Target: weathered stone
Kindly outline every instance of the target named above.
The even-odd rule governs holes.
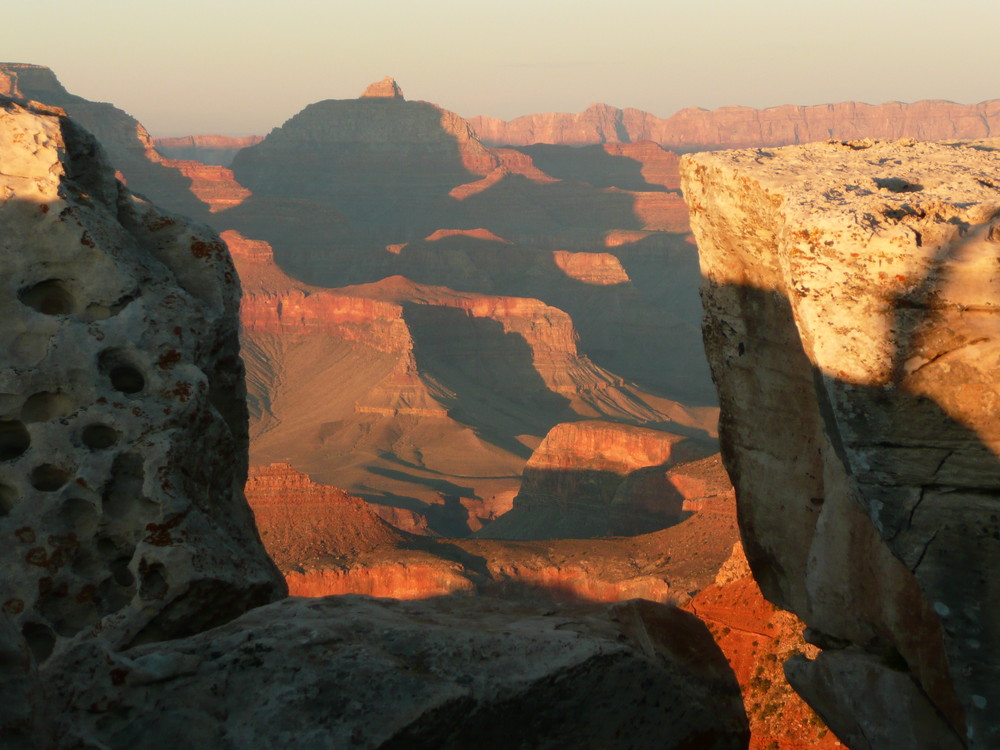
[[[991,573],[1000,565],[1000,380],[1000,227],[1000,154],[987,144],[925,144],[904,142],[831,142],[769,151],[760,149],[686,157],[682,164],[683,184],[701,254],[706,347],[720,393],[723,454],[738,493],[741,529],[750,564],[767,597],[801,615],[817,645],[867,654],[866,668],[795,667],[802,690],[838,734],[856,736],[855,701],[890,708],[872,712],[883,736],[907,737],[917,701],[894,701],[898,679],[872,674],[871,664],[902,671],[936,709],[937,735],[953,734],[971,747],[996,747],[1000,738],[994,711],[1000,700],[1000,579]]]
[[[541,615],[518,605],[480,598],[454,597],[422,602],[388,602],[356,597],[291,599],[258,609],[227,625],[190,638],[113,653],[79,650],[65,658],[51,687],[69,698],[66,725],[60,729],[65,746],[78,738],[105,748],[255,747],[483,748],[732,748],[747,747],[746,720],[733,674],[704,627],[692,616],[668,606],[635,600],[610,607],[553,608]]]
[[[211,231],[159,211],[118,184],[97,142],[74,122],[53,112],[0,99],[0,321],[0,526],[0,602],[40,663],[75,637],[99,633],[116,647],[189,634],[228,620],[284,593],[284,584],[261,545],[241,491],[246,477],[247,419],[237,333],[239,285],[225,246]]]

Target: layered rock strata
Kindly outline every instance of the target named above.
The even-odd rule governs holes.
[[[463,597],[415,606],[356,599],[288,600],[246,610],[282,595],[284,587],[261,546],[241,490],[246,471],[246,410],[237,342],[238,284],[223,243],[207,230],[159,211],[121,186],[94,139],[58,112],[0,101],[0,224],[3,228],[0,343],[9,358],[0,372],[0,601],[0,744],[5,748],[253,747],[286,745],[463,748],[472,744],[603,747],[626,740],[631,747],[745,747],[746,721],[733,675],[703,626],[677,609],[645,602],[540,613],[533,609]]]
[[[154,143],[156,150],[167,158],[186,161],[191,160],[214,166],[229,167],[235,155],[239,150],[255,145],[263,140],[262,136],[254,135],[242,137],[235,137],[216,135],[190,135],[192,136],[155,138]]]
[[[869,137],[878,138],[914,137],[923,139],[982,138],[995,134],[1000,126],[1000,101],[994,100],[970,105],[938,100],[926,100],[912,103],[890,102],[876,105],[854,102],[809,106],[786,105],[761,110],[733,105],[716,109],[686,108],[665,119],[634,108],[620,109],[603,104],[592,105],[580,113],[546,113],[527,115],[508,122],[491,117],[471,117],[468,121],[485,144],[520,146],[539,143],[573,145],[632,143],[646,140],[681,152],[704,148],[792,145],[831,138],[846,139]]]
[[[679,434],[600,420],[584,420],[556,425],[550,430],[532,454],[525,466],[519,493],[514,499],[513,509],[478,534],[484,538],[519,539],[574,538],[645,533],[676,523],[681,517],[684,498],[669,482],[666,473],[670,465],[705,454]]]
[[[750,565],[768,599],[801,615],[810,638],[825,649],[816,660],[793,659],[785,667],[790,680],[851,747],[995,747],[1000,741],[994,708],[1000,703],[1000,592],[994,571],[1000,562],[997,502],[1000,490],[1000,221],[1000,156],[987,144],[927,144],[904,140],[818,143],[795,148],[696,155],[682,161],[683,184],[701,254],[706,347],[720,394],[723,455],[738,492],[741,529]]]
[[[0,99],[2,263],[3,320],[0,347],[5,352],[0,401],[0,601],[40,663],[76,636],[99,632],[106,641],[121,646],[185,635],[225,621],[284,593],[278,570],[265,557],[243,495],[248,441],[242,365],[237,338],[238,280],[224,244],[209,230],[158,210],[120,185],[93,138],[65,116]]]

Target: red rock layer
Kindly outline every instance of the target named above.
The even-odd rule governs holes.
[[[657,430],[596,420],[559,424],[550,431],[528,461],[525,469],[550,470],[583,470],[604,471],[622,475],[641,468],[664,464],[677,456],[678,444],[686,439],[682,436]]]
[[[462,574],[457,565],[449,566],[439,559],[431,563],[395,562],[388,561],[373,567],[357,565],[346,568],[327,568],[287,572],[286,577],[290,596],[319,597],[335,595],[354,594],[397,599],[422,599],[462,592],[471,594],[475,586],[470,579]]]
[[[630,280],[619,259],[615,256],[609,253],[574,252],[566,251],[552,251],[552,257],[557,267],[565,273],[568,277],[587,284],[603,286],[626,283]]]
[[[652,141],[641,141],[633,143],[605,143],[602,148],[607,154],[634,160],[641,164],[641,174],[644,180],[651,185],[659,185],[672,190],[679,190],[680,186],[679,169],[679,156],[675,153],[664,149]]]
[[[263,140],[262,136],[254,135],[242,137],[233,137],[217,135],[193,135],[176,138],[154,138],[155,149],[168,158],[184,161],[195,161],[208,165],[228,167],[237,152],[245,148],[255,145]]]
[[[803,624],[793,614],[779,609],[765,600],[750,572],[741,548],[738,544],[732,558],[723,567],[715,583],[701,591],[683,606],[706,623],[735,672],[742,691],[751,729],[750,750],[797,750],[840,747],[841,743],[788,684],[783,673],[782,664],[792,654],[805,653],[813,657],[818,650],[803,641],[802,634]]]
[[[209,206],[209,210],[213,213],[240,205],[251,193],[236,181],[231,169],[221,166],[210,165],[195,160],[159,159],[162,165],[176,170],[191,181],[190,190],[198,199]]]
[[[267,551],[286,575],[290,567],[326,557],[356,557],[377,548],[394,546],[406,538],[404,534],[381,519],[368,503],[337,488],[315,483],[307,476],[285,463],[277,463],[266,467],[252,467],[245,488],[247,499],[254,513],[258,529]]]
[[[890,102],[877,105],[851,102],[803,107],[788,105],[761,110],[736,106],[710,110],[691,108],[682,110],[665,119],[637,109],[619,109],[603,105],[593,105],[580,114],[552,113],[529,115],[507,122],[489,117],[473,117],[468,120],[484,143],[495,145],[529,145],[535,143],[578,145],[649,140],[666,147],[689,151],[704,148],[790,145],[833,138],[847,140],[867,137],[885,139],[912,137],[922,140],[983,138],[1000,131],[1000,99],[967,106],[937,99],[910,103]]]

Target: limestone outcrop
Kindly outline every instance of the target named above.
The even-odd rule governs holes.
[[[0,401],[0,568],[3,572],[0,600],[40,663],[77,635],[98,632],[109,642],[122,646],[186,634],[223,622],[284,593],[282,581],[263,551],[243,496],[248,441],[242,365],[237,340],[238,281],[224,244],[209,230],[160,211],[121,187],[93,138],[66,117],[4,99],[0,105],[0,137],[4,143],[0,210],[4,299],[0,349],[5,352]]]
[[[993,573],[1000,562],[997,498],[1000,491],[1000,196],[1000,155],[990,143],[879,142],[864,140],[691,156],[682,161],[683,184],[701,254],[706,347],[720,394],[722,452],[738,493],[741,529],[750,565],[766,597],[805,620],[808,638],[825,649],[816,660],[792,659],[785,668],[792,683],[851,747],[996,747],[1000,738],[994,710],[1000,702],[1000,583]]]

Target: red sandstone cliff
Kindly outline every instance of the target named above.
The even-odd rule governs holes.
[[[512,510],[478,533],[480,537],[502,539],[526,539],[579,538],[648,532],[676,523],[681,517],[685,498],[668,479],[667,470],[671,465],[703,456],[706,448],[675,433],[598,420],[586,420],[556,425],[533,452],[524,469],[521,486]]]
[[[891,102],[875,105],[853,102],[811,106],[781,106],[762,110],[735,106],[711,110],[688,108],[664,119],[637,109],[620,109],[598,104],[578,114],[552,113],[529,115],[507,122],[489,117],[470,117],[468,121],[486,144],[515,146],[542,143],[573,145],[653,141],[667,148],[689,151],[716,148],[780,146],[830,139],[855,139],[868,137],[886,139],[909,137],[925,140],[985,138],[1000,132],[1000,101],[995,100],[969,106],[936,99],[911,103]]]

